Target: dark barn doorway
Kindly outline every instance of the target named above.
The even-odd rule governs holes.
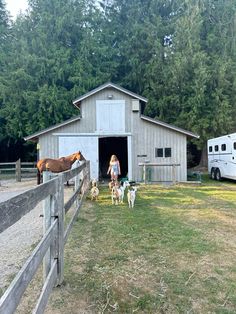
[[[127,137],[105,137],[103,138],[99,138],[99,179],[110,178],[110,175],[107,175],[107,172],[111,155],[116,155],[120,162],[121,170],[121,176],[119,177],[126,177],[128,172],[128,163],[127,142]]]

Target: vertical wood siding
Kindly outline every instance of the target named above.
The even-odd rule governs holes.
[[[176,170],[177,181],[185,181],[187,177],[187,154],[186,150],[187,140],[186,135],[180,133],[166,128],[140,118],[140,112],[132,111],[132,97],[112,88],[107,88],[83,100],[81,107],[81,119],[64,126],[59,127],[39,137],[40,151],[40,158],[48,157],[57,158],[59,153],[59,134],[74,134],[79,137],[79,133],[87,133],[96,134],[96,100],[108,100],[108,96],[111,95],[113,100],[125,100],[125,133],[132,133],[132,168],[133,180],[140,181],[142,178],[142,168],[138,166],[138,163],[148,161],[156,163],[172,163],[174,162],[182,164]],[[151,167],[151,181],[172,181],[172,172],[171,167]],[[155,148],[165,148],[171,146],[172,153],[172,157],[168,158],[159,158],[155,157]],[[138,155],[147,155],[147,157],[138,157]]]
[[[138,181],[142,179],[142,172],[139,166],[138,168],[138,163],[148,161],[152,163],[178,163],[182,164],[176,169],[176,176],[178,181],[185,181],[187,176],[187,154],[186,149],[187,141],[186,136],[178,132],[159,126],[147,121],[141,120],[138,113],[133,113],[132,116],[133,132],[132,130],[133,138],[133,164],[134,166],[133,171],[134,179]],[[165,167],[151,167],[151,181],[172,181],[172,171],[171,167],[163,166]],[[172,156],[168,158],[155,157],[155,148],[166,148],[171,147]],[[148,155],[145,157],[138,157],[138,155]]]

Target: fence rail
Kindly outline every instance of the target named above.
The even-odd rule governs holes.
[[[176,182],[176,167],[181,165],[178,163],[139,163],[139,166],[143,167],[143,180],[146,185],[147,181],[147,167],[171,167],[172,169],[172,181],[174,185]]]
[[[36,166],[36,162],[22,162],[19,158],[16,162],[0,163],[0,176],[2,176],[5,174],[10,175],[8,174],[13,174],[15,177],[17,182],[20,182],[22,178],[27,176],[28,177],[33,175],[31,174],[36,174],[37,170]]]
[[[0,300],[0,314],[9,314],[13,313],[19,304],[24,293],[27,287],[35,275],[43,260],[43,268],[44,284],[39,298],[33,312],[35,314],[43,313],[53,287],[62,283],[64,270],[64,247],[73,224],[78,215],[82,203],[83,197],[88,188],[90,175],[90,166],[88,160],[74,169],[66,171],[56,176],[49,172],[44,172],[44,183],[41,185],[12,198],[4,202],[0,203],[0,232],[2,232],[13,224],[30,211],[41,201],[43,201],[44,219],[44,234],[41,240],[3,295]],[[75,177],[75,191],[71,198],[64,204],[64,182]],[[76,209],[65,231],[64,230],[64,218],[66,213],[75,202]]]

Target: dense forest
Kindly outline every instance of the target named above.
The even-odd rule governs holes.
[[[204,151],[208,138],[236,131],[236,0],[230,0],[66,0],[29,0],[29,8],[27,12],[20,15],[13,21],[6,9],[4,0],[0,1],[0,161],[12,161],[20,157],[24,160],[32,160],[35,155],[34,145],[24,142],[23,137],[64,120],[78,113],[72,105],[72,100],[103,83],[111,81],[147,98],[148,102],[145,114],[199,134],[201,139],[193,143],[199,151]]]

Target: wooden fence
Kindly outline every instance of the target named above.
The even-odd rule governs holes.
[[[33,278],[43,261],[44,284],[39,298],[32,313],[43,313],[53,287],[61,284],[63,280],[64,258],[64,247],[73,224],[78,215],[82,202],[84,193],[87,191],[89,185],[90,171],[89,161],[86,161],[74,169],[66,171],[56,176],[49,172],[44,172],[44,183],[32,189],[1,203],[0,204],[0,233],[9,227],[34,208],[40,201],[44,202],[43,206],[44,212],[44,234],[41,240],[3,295],[0,300],[0,314],[9,314],[14,313],[27,287]],[[75,186],[73,195],[64,205],[64,183],[73,178],[75,178]],[[65,215],[74,203],[76,204],[76,209],[65,231],[64,221]]]
[[[0,177],[4,175],[14,175],[15,177],[17,182],[21,182],[22,177],[36,176],[35,175],[37,171],[36,164],[36,162],[21,162],[21,160],[19,158],[16,162],[0,163]]]
[[[147,168],[150,167],[161,167],[165,166],[172,167],[172,180],[173,184],[176,184],[176,167],[181,165],[178,163],[138,163],[140,164],[138,165],[143,167],[143,180],[146,185],[147,181]]]

